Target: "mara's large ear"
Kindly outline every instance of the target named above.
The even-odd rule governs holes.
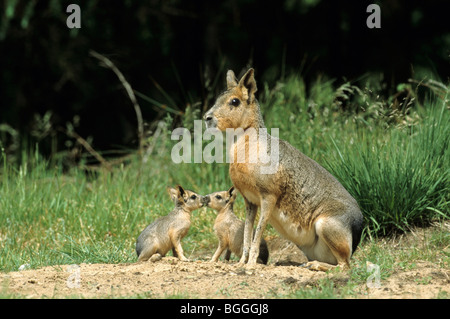
[[[227,85],[227,89],[230,89],[236,87],[238,85],[237,80],[233,71],[232,70],[228,70],[226,78]]]
[[[177,197],[185,201],[186,193],[182,186],[181,185],[177,185]]]
[[[167,187],[167,191],[172,201],[176,203],[176,202],[178,195],[178,190],[174,188],[171,187]]]
[[[235,199],[236,197],[236,191],[234,186],[232,186],[227,192],[227,202],[231,199]]]
[[[239,82],[239,87],[240,87],[245,99],[247,100],[247,104],[249,104],[253,101],[255,97],[254,94],[256,93],[257,89],[256,82],[254,76],[254,69],[250,68],[243,76]]]

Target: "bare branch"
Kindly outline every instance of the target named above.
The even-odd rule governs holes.
[[[93,156],[105,167],[110,171],[111,169],[111,164],[106,160],[96,151],[93,148],[86,140],[73,130],[69,130],[61,128],[58,128],[59,131],[63,132],[69,136],[76,139],[78,143],[79,143]]]
[[[131,86],[125,78],[121,72],[114,64],[111,60],[101,54],[100,54],[95,51],[91,50],[90,55],[96,58],[101,61],[104,65],[113,71],[117,76],[124,87],[134,107],[136,114],[138,125],[139,150],[140,153],[143,147],[144,129],[143,120],[141,110],[133,90]]]

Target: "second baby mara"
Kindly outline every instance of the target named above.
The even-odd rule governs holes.
[[[214,231],[219,240],[218,247],[210,262],[216,262],[226,249],[225,260],[229,261],[231,254],[232,253],[241,258],[244,232],[244,222],[239,219],[234,213],[233,208],[237,193],[233,186],[228,191],[221,191],[203,196],[189,190],[184,190],[183,187],[178,185],[177,187],[166,189],[175,205],[174,209],[167,215],[157,219],[143,230],[139,236],[136,243],[136,251],[139,262],[149,260],[153,262],[157,261],[166,255],[168,251],[172,250],[173,256],[178,258],[183,261],[189,260],[185,257],[181,244],[181,240],[185,237],[189,230],[191,224],[190,219],[192,211],[205,206],[212,208],[218,212],[214,225]],[[261,240],[260,251],[258,258],[259,263],[267,264],[269,257],[269,252],[266,241]]]

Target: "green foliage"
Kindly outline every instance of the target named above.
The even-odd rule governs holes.
[[[345,83],[334,90],[331,80],[319,79],[311,88],[308,95],[301,77],[294,76],[283,83],[279,83],[272,91],[266,86],[261,101],[267,127],[280,127],[280,137],[286,140],[330,170],[358,201],[366,217],[367,230],[374,234],[387,234],[397,231],[405,231],[412,225],[426,225],[432,220],[438,218],[449,219],[450,187],[449,172],[450,152],[450,118],[447,97],[448,88],[437,85],[432,81],[424,83],[442,98],[427,99],[423,105],[419,105],[410,84],[400,86],[399,91],[405,90],[414,96],[399,102],[394,98],[383,100],[377,92],[367,88],[362,89],[354,84]]]
[[[271,87],[276,79],[284,79],[288,69],[297,69],[312,87],[302,88],[309,97],[289,88],[301,83],[285,81],[283,91],[300,102],[301,109],[296,111],[311,109],[307,116],[321,116],[316,112],[324,102],[323,113],[331,111],[334,102],[345,102],[347,96],[366,95],[367,91],[356,92],[353,83],[336,90],[332,81],[318,80],[319,85],[313,83],[316,77],[326,71],[328,76],[351,79],[368,70],[379,73],[382,77],[373,82],[383,87],[384,93],[392,95],[408,90],[408,84],[398,83],[410,77],[447,77],[449,32],[434,21],[446,21],[445,1],[410,0],[410,5],[401,7],[388,2],[383,10],[383,27],[375,32],[365,26],[367,2],[362,1],[344,4],[319,0],[291,0],[267,2],[263,7],[256,1],[241,0],[209,1],[116,1],[106,5],[100,1],[76,0],[81,10],[81,29],[69,29],[66,23],[70,13],[65,11],[71,1],[0,0],[0,46],[2,50],[0,86],[0,125],[8,125],[20,135],[19,139],[2,141],[7,153],[17,158],[23,148],[34,147],[36,138],[31,131],[38,120],[34,114],[51,114],[52,134],[38,137],[42,154],[49,157],[66,150],[66,139],[61,131],[74,116],[80,116],[80,133],[86,139],[91,135],[96,151],[107,150],[117,146],[133,148],[138,133],[135,129],[136,117],[127,95],[120,82],[109,70],[103,69],[89,51],[94,50],[109,58],[123,74],[136,93],[144,121],[152,122],[171,112],[180,123],[187,106],[191,106],[189,111],[204,112],[223,87],[224,75],[227,69],[234,69],[238,74],[248,65],[255,67],[258,84],[269,80]],[[391,41],[391,35],[398,31],[397,41]],[[346,111],[352,110],[344,103],[341,108]],[[401,30],[394,30],[396,25],[402,25]]]
[[[291,76],[271,89],[266,85],[261,85],[260,101],[267,127],[279,127],[280,136],[331,171],[359,202],[366,220],[366,232],[374,236],[407,230],[414,225],[426,225],[435,219],[449,219],[450,115],[446,98],[434,98],[420,106],[413,102],[407,112],[396,114],[395,119],[388,123],[384,120],[390,116],[389,103],[378,96],[378,92],[360,88],[354,83],[335,88],[329,79],[318,79],[309,90],[300,76]],[[14,165],[8,162],[2,149],[0,160],[0,248],[2,252],[0,271],[17,270],[20,265],[29,264],[32,268],[46,265],[88,262],[130,262],[136,259],[134,248],[136,238],[143,229],[156,218],[169,212],[173,208],[165,187],[178,184],[203,194],[228,188],[231,184],[226,163],[173,163],[170,157],[171,149],[177,142],[170,139],[173,122],[168,115],[165,120],[155,123],[145,142],[146,147],[142,154],[135,154],[111,169],[86,170],[84,165],[64,169],[57,162],[43,159],[38,150],[30,154],[24,151],[20,164]],[[217,241],[212,230],[215,214],[212,210],[203,208],[193,212],[191,230],[182,242],[187,256],[195,256],[198,251],[213,251]],[[335,289],[326,282],[316,287],[317,296],[331,297]],[[236,207],[237,215],[242,218],[244,214],[243,200],[239,196]],[[46,132],[46,115],[42,119],[43,126],[35,128],[40,132]],[[199,119],[200,113],[189,110],[190,120]],[[448,236],[432,239],[435,243],[448,242]],[[9,128],[4,125],[0,132],[10,132]],[[271,228],[270,234],[277,234]]]
[[[378,137],[361,130],[357,130],[357,134],[351,138],[345,137],[333,142],[337,151],[326,161],[329,169],[343,184],[358,201],[365,215],[369,231],[380,234],[388,234],[397,230],[405,231],[412,225],[427,225],[431,220],[439,218],[449,219],[450,189],[450,150],[449,146],[450,138],[450,115],[445,104],[439,106],[430,104],[426,116],[420,124],[407,129],[391,129]]]

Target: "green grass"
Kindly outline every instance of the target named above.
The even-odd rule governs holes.
[[[432,106],[421,124],[409,129],[399,129],[391,130],[385,133],[382,140],[373,139],[367,132],[362,131],[354,138],[352,143],[342,138],[339,142],[332,141],[338,153],[327,160],[327,166],[330,170],[357,199],[365,215],[368,227],[373,233],[386,234],[397,231],[406,231],[412,225],[427,225],[432,220],[438,218],[449,219],[450,169],[450,150],[449,146],[450,136],[450,118],[448,110],[443,106]]]
[[[367,282],[375,283],[375,271],[367,267],[368,263],[379,266],[379,282],[381,289],[386,288],[386,280],[395,273],[414,270],[421,271],[418,267],[417,262],[429,262],[444,269],[448,268],[450,257],[449,247],[450,243],[450,237],[447,226],[440,224],[426,229],[415,228],[416,234],[403,234],[398,237],[390,238],[386,237],[364,241],[358,249],[352,259],[352,268],[347,272],[335,269],[328,272],[328,276],[315,281],[310,281],[307,286],[288,288],[288,292],[274,297],[281,298],[324,299],[357,298],[368,296]],[[414,281],[419,285],[429,285],[432,277],[419,275]],[[434,298],[449,298],[445,292],[440,292]]]
[[[448,220],[450,199],[449,162],[450,117],[447,97],[430,99],[422,103],[414,102],[400,112],[389,111],[389,103],[378,97],[376,92],[348,83],[336,88],[331,80],[320,79],[308,90],[300,77],[294,76],[272,88],[260,84],[260,101],[267,128],[278,127],[281,137],[330,170],[356,198],[362,208],[366,222],[365,232],[373,236],[402,232],[416,225],[425,225],[436,219]],[[42,159],[37,151],[24,153],[21,163],[9,163],[2,149],[0,160],[0,260],[0,271],[16,271],[20,265],[29,264],[31,268],[57,264],[134,262],[136,258],[134,250],[135,241],[140,232],[157,217],[168,213],[173,208],[165,187],[178,184],[203,194],[226,189],[231,186],[227,164],[174,164],[170,158],[170,150],[177,141],[170,141],[171,118],[167,118],[165,127],[159,137],[150,137],[147,142],[154,146],[145,164],[136,153],[126,164],[116,165],[111,171],[101,170],[95,174],[87,173],[80,166],[63,173],[60,161]],[[188,257],[200,251],[215,251],[216,239],[212,230],[215,214],[212,210],[200,209],[193,213],[191,229],[183,241],[183,247]],[[244,217],[244,202],[239,196],[236,207],[237,215]],[[191,112],[192,118],[200,118],[199,112]],[[267,234],[276,235],[270,227]]]

